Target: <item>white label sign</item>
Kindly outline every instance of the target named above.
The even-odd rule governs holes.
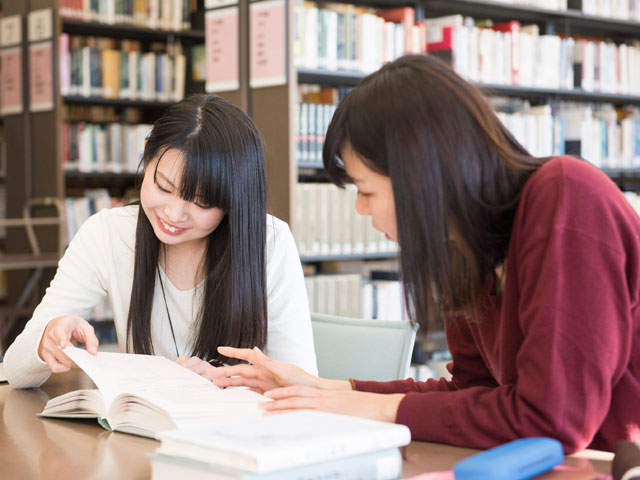
[[[0,19],[0,46],[5,47],[21,44],[22,39],[22,24],[20,15],[13,15]]]
[[[52,32],[53,28],[52,19],[52,9],[41,9],[39,10],[34,10],[28,14],[28,40],[31,42],[35,42],[52,38]]]

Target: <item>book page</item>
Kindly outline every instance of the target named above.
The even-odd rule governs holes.
[[[167,411],[177,423],[190,418],[206,416],[214,417],[242,415],[261,412],[257,407],[257,403],[268,401],[266,397],[245,389],[221,389],[205,378],[163,357],[146,355],[100,352],[95,356],[82,349],[70,346],[63,350],[94,382],[101,392],[109,410],[114,399],[121,395],[130,395],[146,400],[150,403]]]

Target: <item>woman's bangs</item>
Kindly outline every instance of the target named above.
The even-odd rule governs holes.
[[[230,175],[226,167],[230,162],[219,153],[213,153],[205,154],[194,147],[184,154],[184,159],[181,184],[179,188],[181,197],[186,201],[192,202],[202,206],[219,208],[228,212],[230,208]]]

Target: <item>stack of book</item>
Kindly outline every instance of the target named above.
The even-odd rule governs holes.
[[[150,454],[153,480],[182,478],[199,479],[287,480],[296,479],[398,479],[402,472],[402,458],[398,448],[410,443],[410,432],[405,426],[353,417],[312,411],[298,411],[290,413],[231,421],[226,424],[205,425],[195,430],[178,430],[160,434],[161,446],[156,452]]]

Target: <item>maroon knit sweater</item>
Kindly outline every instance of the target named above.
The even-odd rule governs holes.
[[[399,407],[396,422],[409,426],[415,440],[440,442],[467,447],[486,448],[521,437],[550,436],[562,442],[567,453],[588,447],[612,451],[616,441],[625,439],[640,440],[640,219],[614,184],[599,170],[583,161],[568,157],[559,157],[546,162],[525,184],[514,222],[507,258],[505,283],[502,296],[487,295],[487,306],[473,320],[453,319],[446,323],[446,336],[453,360],[448,366],[453,380],[374,382],[354,381],[357,390],[385,393],[407,392]]]

